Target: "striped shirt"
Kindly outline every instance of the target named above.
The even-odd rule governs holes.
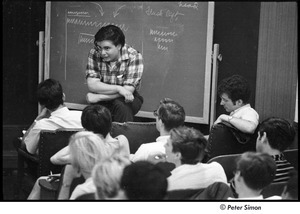
[[[294,168],[291,163],[286,160],[282,152],[281,154],[275,155],[272,156],[276,163],[276,167],[277,166],[275,178],[274,177],[273,183],[280,182],[285,182],[289,180],[290,176],[289,174],[291,170],[295,169]]]
[[[111,67],[107,62],[104,62],[100,56],[100,52],[94,48],[91,49],[88,55],[88,61],[86,71],[86,78],[90,77],[95,78],[99,78],[101,82],[108,84],[115,85],[122,85],[120,86],[128,85],[132,85],[137,91],[140,87],[140,84],[143,72],[143,68],[144,68],[142,55],[136,50],[126,44],[125,44],[123,48],[121,49],[121,53],[119,58],[115,65]]]

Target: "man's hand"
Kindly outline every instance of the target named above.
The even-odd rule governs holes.
[[[229,116],[225,114],[221,114],[223,115],[220,115],[214,123],[214,125],[223,121],[228,121]]]
[[[125,98],[125,102],[133,102],[134,98],[133,93],[121,86],[119,88],[119,94],[123,96]]]
[[[149,154],[148,159],[147,157],[147,161],[152,162],[150,163],[156,164],[160,162],[166,162],[166,155],[160,152],[155,152],[157,153],[153,153]]]

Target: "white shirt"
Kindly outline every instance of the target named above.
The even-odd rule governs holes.
[[[150,154],[160,153],[165,154],[165,149],[164,145],[166,144],[168,139],[171,136],[167,135],[165,136],[161,136],[156,139],[156,142],[142,144],[138,149],[134,155],[132,153],[130,156],[130,160],[133,162],[147,160]]]
[[[241,119],[250,121],[254,123],[255,123],[256,127],[258,126],[259,122],[259,116],[257,112],[252,108],[250,104],[247,104],[231,112],[230,115],[231,116]]]
[[[193,165],[189,164],[185,164],[178,167],[171,171],[171,176],[168,177],[168,191],[180,189],[199,189],[207,187],[215,182],[222,182],[227,183],[227,178],[223,168],[218,162],[213,162],[208,164],[204,163],[200,163]]]
[[[235,198],[229,197],[228,200],[280,200],[283,199],[279,196],[272,196],[267,198],[263,198],[263,197],[264,196],[260,195],[256,197],[240,198]]]
[[[61,128],[83,128],[81,124],[81,117],[82,111],[70,111],[67,107],[63,107],[51,113],[51,116],[48,118],[44,118],[35,122],[35,124],[28,134],[24,140],[25,145],[26,143],[26,148],[28,152],[33,154],[36,153],[40,136],[40,131],[43,130],[55,130]]]
[[[78,197],[85,194],[94,193],[96,192],[96,188],[93,182],[93,180],[91,176],[90,178],[86,179],[86,180],[83,184],[77,185],[75,189],[74,190],[71,195],[70,200],[74,200]]]

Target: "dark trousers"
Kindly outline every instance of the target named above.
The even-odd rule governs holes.
[[[138,113],[139,109],[140,110],[143,103],[143,97],[138,94],[139,93],[135,91],[133,95],[134,95],[134,99],[133,102],[127,103],[125,101],[124,97],[120,97],[116,99],[111,101],[100,102],[96,103],[104,106],[110,110],[112,117],[112,121],[123,123],[124,122],[133,121],[134,117],[134,115]]]

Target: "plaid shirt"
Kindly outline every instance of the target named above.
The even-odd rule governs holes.
[[[137,91],[140,87],[141,78],[143,73],[143,59],[141,54],[137,51],[131,47],[126,44],[121,50],[121,54],[118,60],[112,69],[106,62],[102,61],[102,59],[99,52],[94,48],[91,49],[88,56],[88,62],[86,70],[86,78],[90,77],[95,78],[99,78],[101,82],[108,84],[115,85],[129,85],[133,86]]]

